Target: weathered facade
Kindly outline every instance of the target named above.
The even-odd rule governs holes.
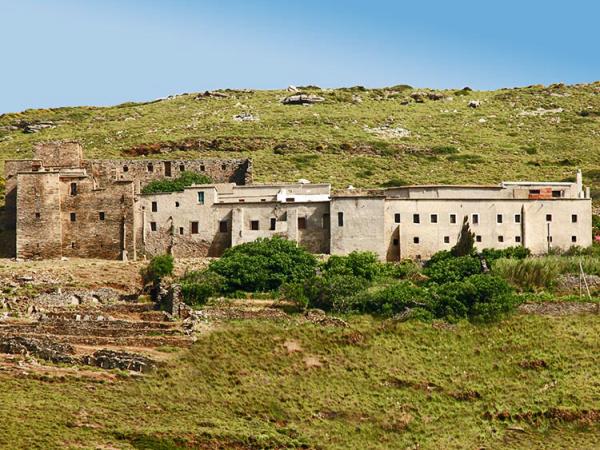
[[[492,186],[411,186],[361,192],[350,190],[333,194],[328,184],[252,185],[252,166],[249,160],[137,160],[123,161],[83,160],[80,146],[75,143],[51,143],[38,146],[33,161],[7,161],[7,209],[17,231],[17,256],[21,258],[53,258],[68,256],[108,258],[136,258],[166,253],[179,257],[218,256],[228,247],[263,237],[278,235],[293,240],[314,253],[346,254],[354,250],[374,251],[382,260],[394,261],[404,258],[427,258],[439,250],[448,249],[455,245],[464,217],[469,221],[479,248],[503,248],[518,245],[526,246],[535,254],[546,253],[549,249],[591,245],[591,200],[588,188],[584,190],[580,172],[575,183],[553,182],[507,182]],[[142,194],[140,189],[151,180],[171,177],[188,170],[208,174],[215,184],[191,186],[180,193]]]

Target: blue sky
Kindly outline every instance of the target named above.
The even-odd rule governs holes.
[[[196,0],[145,1],[125,0],[0,0],[0,113],[39,107],[79,105],[108,105],[128,101],[149,100],[171,94],[219,88],[284,88],[290,84],[315,84],[325,87],[360,85],[372,87],[401,84],[424,87],[447,88],[469,86],[482,89],[536,84],[590,82],[600,79],[600,36],[598,32],[600,1],[540,1],[534,0],[474,1],[294,0],[288,1]]]

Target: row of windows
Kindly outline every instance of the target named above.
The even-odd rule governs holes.
[[[471,224],[479,224],[479,214],[471,214]],[[449,214],[449,224],[457,224],[457,214]],[[421,214],[413,214],[413,223],[417,224],[421,223]],[[500,224],[504,223],[504,214],[496,214],[496,222]],[[438,223],[438,214],[430,214],[430,223]],[[394,223],[401,223],[401,213],[394,213]],[[521,223],[521,214],[514,214],[514,223]],[[571,223],[578,223],[578,218],[577,214],[571,214]],[[545,218],[547,222],[552,222],[552,214],[546,214],[546,218]],[[343,226],[343,213],[337,213],[342,215],[340,226]]]
[[[500,243],[506,242],[504,236],[500,235],[497,237],[497,241]],[[446,244],[450,244],[450,236],[444,236],[442,241]],[[482,243],[482,235],[475,235],[475,242]],[[413,244],[420,244],[420,238],[416,235],[413,239]],[[514,243],[521,243],[521,236],[518,235],[514,237]],[[577,242],[577,236],[572,234],[571,239],[572,244]],[[393,245],[395,246],[399,245],[399,238],[394,238],[393,241]],[[552,235],[547,237],[548,242],[552,242]]]
[[[103,221],[105,220],[106,216],[105,212],[101,211],[99,212],[98,213],[98,220]],[[77,220],[77,213],[73,212],[71,212],[70,215],[70,221],[72,222],[76,222]],[[36,219],[41,219],[41,215],[40,213],[36,213]]]
[[[307,217],[299,217],[297,220],[298,229],[307,229]],[[229,228],[229,223],[227,220],[219,221],[219,232],[228,232]],[[199,230],[199,222],[193,220],[190,224],[190,230],[191,234],[198,234]],[[259,220],[250,220],[250,230],[256,231],[261,229],[260,222]],[[276,230],[277,218],[270,218],[269,223],[269,230]],[[153,221],[149,223],[151,231],[157,231],[157,223]],[[324,214],[324,219],[323,228],[328,228],[328,215]],[[179,234],[184,234],[184,230],[182,226],[179,229]]]
[[[166,176],[171,176],[171,162],[165,162],[164,165],[165,169],[164,171]],[[147,163],[146,169],[148,173],[154,173],[154,163]],[[128,165],[123,165],[122,170],[124,173],[130,171]],[[180,163],[179,168],[180,173],[185,171],[185,165]],[[207,170],[206,169],[205,165],[201,165],[199,170],[203,172]],[[222,163],[221,168],[223,170],[227,170],[227,165]]]

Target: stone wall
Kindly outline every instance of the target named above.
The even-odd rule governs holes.
[[[45,142],[36,144],[34,148],[34,159],[41,160],[43,166],[47,168],[79,168],[83,159],[83,151],[82,146],[78,142],[64,141],[57,141],[53,142]]]

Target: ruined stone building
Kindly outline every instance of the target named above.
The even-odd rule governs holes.
[[[228,247],[263,237],[281,235],[316,253],[346,254],[354,250],[373,251],[383,260],[393,261],[405,258],[427,258],[439,250],[449,249],[455,244],[464,218],[470,222],[478,248],[503,248],[522,244],[538,255],[554,248],[591,245],[591,200],[588,188],[584,190],[580,172],[575,183],[555,182],[509,182],[488,186],[411,186],[365,191],[347,190],[333,194],[328,184],[292,184],[252,185],[252,166],[250,160],[127,160],[83,160],[81,145],[74,143],[50,143],[38,146],[33,161],[6,161],[7,209],[16,229],[16,251],[19,258],[54,258],[66,256],[134,259],[168,252],[177,257],[218,256]],[[140,189],[151,180],[174,176],[186,170],[207,173],[215,184],[190,186],[181,192],[142,194]]]

